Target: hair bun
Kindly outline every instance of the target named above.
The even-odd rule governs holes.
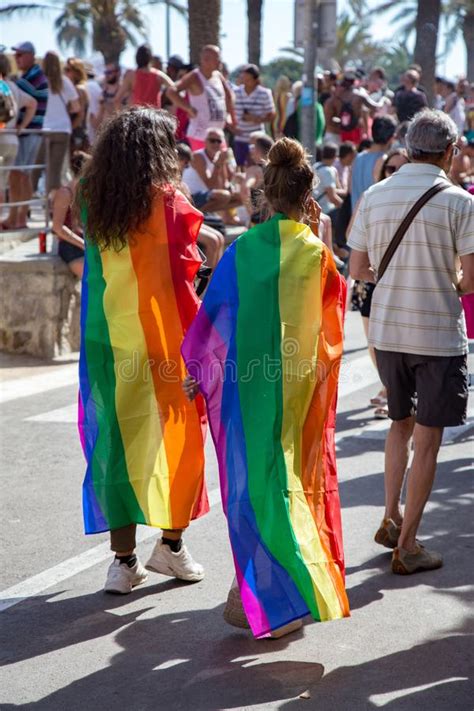
[[[307,162],[306,153],[303,147],[298,141],[285,137],[283,137],[276,142],[269,151],[268,158],[269,163],[275,167],[291,168],[293,169],[299,167]]]

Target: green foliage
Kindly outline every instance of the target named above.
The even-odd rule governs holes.
[[[63,49],[69,48],[78,56],[83,56],[88,50],[91,39],[95,49],[98,49],[104,53],[104,34],[109,36],[111,44],[115,43],[118,54],[124,49],[127,41],[134,46],[146,37],[145,20],[141,10],[142,6],[166,3],[172,8],[185,16],[188,10],[176,0],[145,0],[139,3],[135,0],[50,0],[46,3],[13,3],[0,7],[0,16],[23,15],[31,12],[40,13],[47,11],[55,11],[59,13],[54,22],[58,44]]]
[[[301,79],[303,65],[302,60],[295,58],[278,57],[267,64],[262,66],[262,79],[265,86],[272,88],[277,80],[281,75],[285,75],[289,78],[291,82],[297,81]]]

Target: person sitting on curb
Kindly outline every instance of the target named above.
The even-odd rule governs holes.
[[[242,204],[242,199],[239,193],[232,192],[231,187],[232,174],[228,162],[228,149],[224,148],[224,135],[222,129],[210,128],[207,133],[205,147],[194,152],[193,154],[191,166],[184,171],[183,179],[191,194],[194,205],[203,212],[209,212],[224,211]]]

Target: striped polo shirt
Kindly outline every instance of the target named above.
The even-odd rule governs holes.
[[[37,102],[37,107],[33,118],[27,128],[32,129],[41,129],[43,126],[43,122],[47,104],[48,94],[48,83],[46,77],[38,64],[33,64],[16,82],[17,86],[23,91],[33,97]],[[20,109],[17,123],[20,124],[24,115],[25,109]]]
[[[455,356],[467,353],[468,347],[463,309],[455,287],[459,265],[457,257],[474,253],[474,198],[462,189],[450,184],[449,188],[435,195],[420,211],[408,229],[389,266],[373,293],[369,326],[369,344],[380,350],[439,356]],[[403,218],[421,195],[434,185],[448,180],[443,170],[432,164],[414,163],[404,165],[392,176],[370,187],[362,196],[348,242],[350,248],[367,253],[372,267],[377,270],[383,255]]]
[[[257,84],[253,92],[247,94],[243,85],[238,86],[235,91],[235,111],[237,127],[237,131],[236,140],[248,143],[250,142],[250,134],[256,131],[264,131],[264,123],[252,123],[242,120],[244,115],[245,110],[249,113],[259,116],[263,116],[274,111],[274,102],[271,90]]]

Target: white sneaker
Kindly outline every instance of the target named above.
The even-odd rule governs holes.
[[[132,588],[146,581],[148,576],[144,568],[138,559],[135,565],[130,568],[125,563],[121,564],[119,560],[115,558],[108,570],[106,582],[104,588],[105,592],[120,594],[131,594]]]
[[[202,580],[204,576],[204,568],[199,564],[194,561],[184,544],[178,553],[173,552],[168,545],[164,544],[159,540],[156,544],[150,557],[145,566],[147,570],[178,578],[179,579],[191,582],[196,582]]]

